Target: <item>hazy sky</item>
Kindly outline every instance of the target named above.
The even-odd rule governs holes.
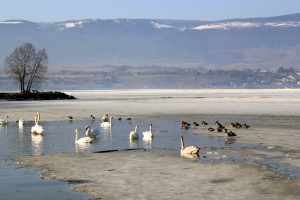
[[[267,17],[275,16],[298,13],[300,12],[300,0],[0,0],[0,21],[15,19],[21,19],[36,22],[55,22],[68,20],[91,19],[108,19],[125,18],[138,19],[175,19],[198,20],[216,20],[238,18]]]

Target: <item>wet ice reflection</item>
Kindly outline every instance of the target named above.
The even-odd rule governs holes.
[[[43,144],[43,136],[41,135],[31,135],[32,143],[32,144],[33,155],[40,155],[42,154]]]
[[[138,143],[139,143],[139,139],[134,139],[130,138],[129,140],[130,148],[139,148]]]
[[[0,125],[0,131],[5,132],[7,135],[8,130],[8,126],[6,125]]]
[[[75,152],[78,153],[82,152],[80,153],[85,152],[90,152],[92,144],[90,143],[84,143],[86,144],[80,143],[76,143],[75,146]]]
[[[191,159],[195,159],[199,160],[200,158],[199,154],[195,154],[181,153],[181,157]]]
[[[152,138],[145,138],[147,139],[143,138],[143,144],[144,148],[151,149],[152,147]]]

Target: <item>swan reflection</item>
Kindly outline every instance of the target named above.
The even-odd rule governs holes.
[[[199,153],[195,154],[181,153],[181,157],[192,159],[198,159],[199,161],[200,157],[199,154],[197,154]]]
[[[41,135],[31,135],[32,141],[32,147],[35,154],[36,155],[40,155],[42,152],[43,136]]]
[[[76,153],[83,152],[90,152],[91,148],[91,143],[84,143],[86,144],[80,143],[76,143],[75,146],[75,151]]]
[[[23,144],[24,140],[24,133],[23,135],[24,131],[23,129],[19,129],[19,134],[18,135],[20,143]],[[26,137],[26,136],[25,135],[25,137]]]
[[[8,132],[8,126],[4,126],[0,125],[0,129],[5,130],[6,135]],[[3,132],[4,132],[4,131],[3,130]]]
[[[130,148],[138,148],[138,141],[140,140],[136,139],[132,139],[130,138],[129,140],[130,144]]]
[[[151,139],[147,139],[143,138],[143,146],[146,148],[152,148],[152,139],[150,138]]]
[[[23,134],[24,132],[24,127],[22,125],[22,129],[19,125],[19,134]]]
[[[101,129],[101,133],[100,137],[104,139],[111,140],[112,140],[112,127],[108,127]]]

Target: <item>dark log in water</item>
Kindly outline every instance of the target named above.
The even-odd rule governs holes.
[[[103,150],[101,151],[96,151],[93,153],[104,153],[113,152],[120,151],[118,150]],[[145,152],[145,149],[143,148],[131,148],[129,149],[125,149],[121,151],[125,151],[138,150],[144,150]]]
[[[93,153],[105,153],[119,151],[117,150],[104,150],[102,151],[97,151]]]

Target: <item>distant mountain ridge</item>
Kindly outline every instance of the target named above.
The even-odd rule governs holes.
[[[105,64],[118,65],[144,66],[153,65],[199,67],[210,69],[259,68],[299,67],[300,61],[300,13],[296,14],[264,18],[232,19],[217,21],[177,20],[132,19],[120,19],[102,20],[98,19],[72,20],[62,22],[44,23],[39,23],[22,20],[9,20],[0,22],[0,62],[16,48],[26,42],[32,43],[37,49],[45,48],[49,56],[49,66],[97,66]]]

